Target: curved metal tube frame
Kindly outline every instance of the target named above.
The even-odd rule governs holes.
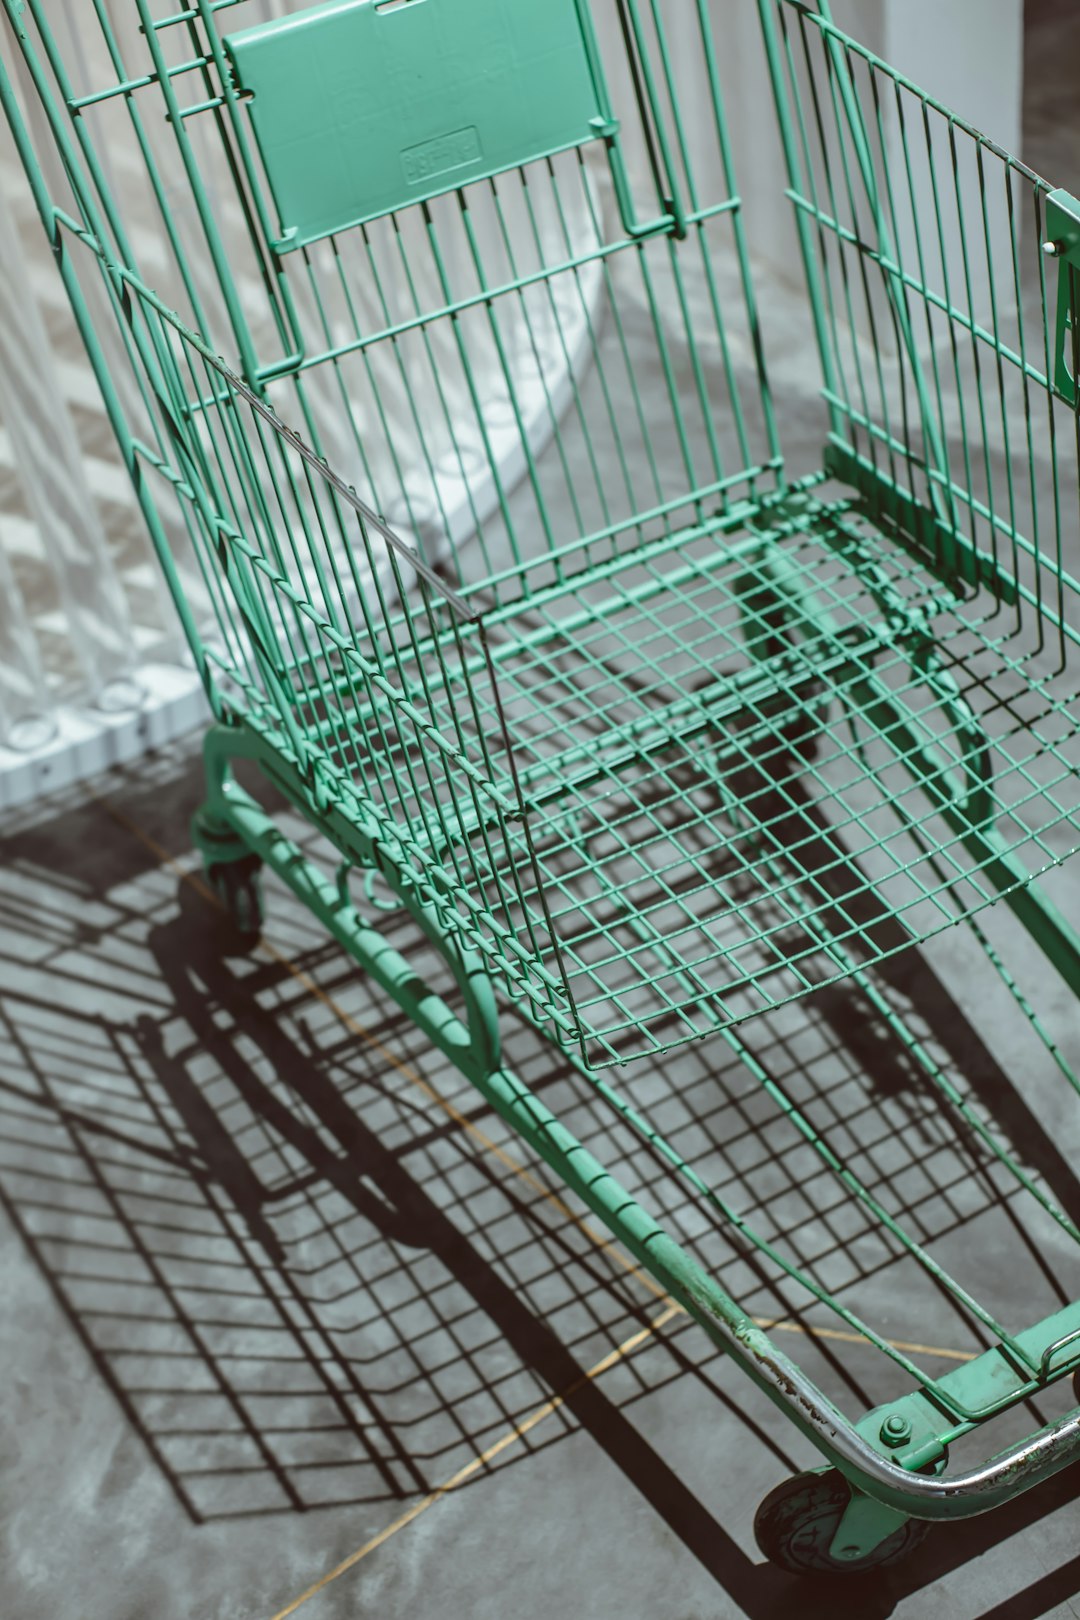
[[[267,745],[246,727],[217,726],[208,735],[206,749],[210,794],[199,832],[200,845],[226,859],[257,852],[460,1069],[502,1119],[533,1148],[627,1249],[849,1480],[856,1508],[863,1496],[885,1509],[885,1529],[864,1533],[864,1546],[888,1533],[898,1516],[937,1520],[972,1516],[989,1510],[1053,1475],[1080,1456],[1080,1410],[974,1469],[953,1477],[916,1474],[882,1454],[712,1278],[697,1264],[501,1060],[495,999],[481,959],[451,942],[438,919],[373,847],[369,864],[378,868],[448,965],[465,1005],[464,1023],[375,929],[361,922],[348,895],[314,866],[231,776],[232,759],[254,758],[303,810],[295,776],[286,782]]]

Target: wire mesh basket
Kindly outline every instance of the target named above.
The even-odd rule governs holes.
[[[1028,1006],[976,915],[1000,900],[1074,993],[1080,993],[1080,938],[1038,881],[1075,852],[1080,821],[1075,683],[1080,203],[1043,181],[836,27],[826,1],[758,0],[763,66],[776,106],[776,185],[788,194],[806,286],[783,315],[759,281],[727,123],[721,44],[706,0],[342,1],[253,21],[248,0],[97,5],[97,49],[75,61],[38,0],[3,0],[16,50],[1,94],[218,723],[207,740],[209,795],[194,832],[218,891],[245,933],[260,928],[259,864],[269,865],[841,1470],[766,1505],[758,1531],[769,1554],[796,1566],[865,1568],[906,1551],[921,1521],[980,1511],[1066,1463],[1080,1444],[1079,1413],[969,1475],[940,1473],[950,1443],[1080,1366],[1080,1305],[1010,1334],[857,1179],[789,1097],[783,1108],[843,1184],[992,1337],[984,1355],[942,1380],[899,1358],[916,1390],[854,1424],[839,1413],[501,1064],[497,1007],[517,1005],[680,1176],[698,1174],[601,1072],[716,1034],[775,1092],[737,1027],[833,982],[846,983],[1059,1229],[1080,1233],[992,1132],[879,988],[876,968],[963,921],[1009,995]],[[353,870],[381,877],[439,950],[455,986],[449,1000],[420,983],[349,887]],[[826,446],[809,469],[784,452],[796,360],[768,350],[770,317],[816,354]],[[336,849],[335,877],[308,860],[232,775],[249,758]],[[855,1333],[887,1351],[884,1337],[809,1282]],[[715,1216],[769,1249],[714,1199]]]

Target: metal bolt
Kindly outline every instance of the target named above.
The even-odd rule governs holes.
[[[1043,252],[1049,257],[1059,257],[1063,253],[1065,246],[1064,242],[1057,240],[1045,242],[1043,245]]]
[[[880,1431],[880,1437],[885,1444],[894,1448],[904,1445],[912,1437],[912,1426],[906,1418],[899,1414],[892,1414],[883,1424]]]
[[[844,1559],[850,1560],[860,1556],[861,1550],[859,1546],[855,1545],[848,1545],[837,1550],[837,1556]]]

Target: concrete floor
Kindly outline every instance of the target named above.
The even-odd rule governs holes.
[[[251,958],[229,955],[220,913],[201,890],[186,831],[201,785],[195,747],[182,747],[25,819],[3,845],[0,1083],[0,1254],[7,1306],[0,1324],[4,1615],[16,1620],[264,1620],[295,1612],[321,1620],[363,1615],[696,1620],[832,1615],[841,1601],[862,1615],[997,1620],[1080,1613],[1079,1480],[1075,1470],[989,1518],[935,1533],[903,1568],[836,1587],[791,1578],[763,1564],[751,1537],[755,1502],[788,1473],[815,1460],[782,1417],[561,1198],[555,1184],[274,885],[265,942]],[[795,1018],[761,1020],[753,1041],[778,1073],[785,1050],[850,1144],[904,1200],[907,1217],[1016,1323],[1034,1320],[1075,1287],[1075,1259],[1026,1216],[901,1065],[891,1074],[850,997],[820,995]],[[714,1047],[696,1048],[635,1082],[676,1096],[698,1135],[729,1153],[727,1193],[786,1240],[836,1289],[946,1366],[973,1343],[956,1309],[911,1289],[902,1266],[873,1242],[864,1217],[827,1197],[795,1150],[781,1147],[747,1073]],[[977,999],[973,966],[953,939],[936,957],[906,956],[891,982],[1067,1208],[1077,1205],[1075,1103],[1006,999]],[[694,1205],[590,1106],[533,1036],[512,1039],[512,1061],[686,1241],[708,1252]],[[788,1349],[853,1412],[882,1397],[880,1356],[813,1333],[817,1319],[727,1251],[726,1275],[758,1315],[789,1320]],[[1072,1005],[1049,986],[1048,1024],[1080,1063]]]
[[[194,742],[38,808],[11,825],[0,848],[0,1253],[7,1308],[0,1317],[0,1614],[8,1620],[349,1620],[362,1615],[439,1619],[764,1620],[787,1615],[1016,1620],[1080,1614],[1080,1478],[1074,1470],[990,1517],[935,1532],[904,1567],[838,1585],[796,1580],[764,1565],[752,1537],[754,1507],[773,1484],[816,1459],[787,1423],[560,1194],[559,1187],[277,885],[262,946],[250,957],[230,954],[220,914],[201,886],[187,828],[202,787]],[[806,1084],[853,1161],[902,1199],[906,1216],[1014,1325],[1033,1321],[1078,1291],[1074,1246],[1030,1215],[841,990],[754,1026],[753,1049]],[[944,1370],[975,1343],[957,1310],[920,1286],[785,1133],[727,1049],[712,1044],[630,1073],[641,1103],[672,1099],[666,1126],[714,1157],[726,1193],[840,1293]],[[1068,1210],[1080,1207],[1076,1100],[996,980],[955,933],[882,975],[888,992]],[[784,1318],[784,1346],[853,1414],[898,1389],[868,1347],[821,1335],[823,1319],[734,1252],[527,1031],[511,1039],[511,1059],[589,1143],[763,1319]],[[1061,105],[1046,95],[1029,108],[1030,161],[1063,184],[1079,168],[1062,140]],[[1075,1003],[1003,929],[1001,940],[1039,986],[1048,1030],[1080,1066]],[[1080,48],[1071,1],[1038,0],[1030,46],[1041,73]],[[1023,1418],[1029,1430],[1065,1406],[1060,1393]],[[1080,900],[1080,883],[1066,873],[1062,903]]]

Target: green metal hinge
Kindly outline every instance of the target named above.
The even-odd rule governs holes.
[[[1043,252],[1059,266],[1058,291],[1054,337],[1052,380],[1058,391],[1069,404],[1075,406],[1080,398],[1078,379],[1080,372],[1080,201],[1063,190],[1056,190],[1046,198],[1046,238]]]

